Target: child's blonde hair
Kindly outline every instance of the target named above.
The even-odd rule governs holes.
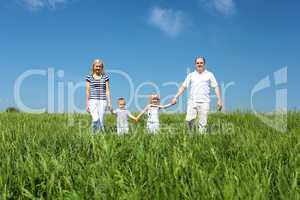
[[[152,100],[155,99],[157,99],[159,104],[160,100],[160,96],[157,94],[152,94],[151,96],[150,94],[149,102],[150,100],[150,104],[152,104]]]

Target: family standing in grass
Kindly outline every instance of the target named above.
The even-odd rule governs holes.
[[[123,134],[129,132],[128,118],[130,118],[137,122],[143,114],[147,113],[147,129],[149,133],[155,133],[159,131],[159,110],[164,109],[176,104],[178,99],[184,92],[188,88],[190,88],[190,92],[187,105],[186,121],[191,129],[198,115],[198,128],[200,133],[206,133],[207,120],[210,109],[210,87],[214,88],[217,98],[217,109],[219,112],[222,108],[222,104],[221,93],[217,81],[212,72],[208,71],[205,67],[205,58],[199,55],[195,60],[195,71],[188,74],[185,80],[174,97],[168,105],[160,105],[160,96],[157,94],[151,94],[149,103],[141,113],[136,117],[131,114],[126,108],[126,102],[124,98],[120,97],[118,100],[118,108],[114,110],[112,108],[110,92],[109,77],[107,73],[105,73],[104,64],[100,59],[96,59],[92,65],[91,74],[86,76],[86,109],[90,114],[92,118],[92,128],[94,133],[98,131],[104,131],[104,116],[107,109],[111,111],[117,118],[117,134]]]

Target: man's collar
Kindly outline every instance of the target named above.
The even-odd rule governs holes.
[[[203,72],[198,72],[196,69],[195,72],[199,74],[203,74],[207,72],[206,67]]]

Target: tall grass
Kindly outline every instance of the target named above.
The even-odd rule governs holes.
[[[204,135],[189,132],[182,124],[184,120],[184,115],[161,115],[161,123],[170,125],[171,130],[163,129],[159,135],[149,135],[144,129],[144,122],[132,125],[132,133],[122,136],[118,136],[111,130],[106,134],[91,135],[88,115],[71,115],[75,122],[70,126],[67,115],[61,114],[44,114],[0,113],[0,199],[174,199],[300,199],[300,112],[289,112],[288,117],[288,131],[284,133],[279,132],[267,126],[252,114],[246,113],[214,114],[210,116],[210,134]],[[107,127],[112,126],[115,120],[111,115],[107,120]]]

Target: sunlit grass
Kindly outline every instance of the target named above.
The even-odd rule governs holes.
[[[247,113],[215,114],[210,116],[209,127],[210,134],[204,135],[189,132],[184,125],[184,115],[164,114],[160,117],[163,128],[158,135],[149,135],[144,128],[144,121],[137,124],[131,123],[132,127],[130,134],[123,136],[117,136],[113,129],[115,119],[111,115],[107,119],[108,133],[92,135],[90,131],[90,119],[88,115],[46,114],[0,113],[0,199],[145,199],[300,199],[300,112],[290,112],[288,116],[288,131],[284,133],[279,132],[265,125],[254,115]]]

